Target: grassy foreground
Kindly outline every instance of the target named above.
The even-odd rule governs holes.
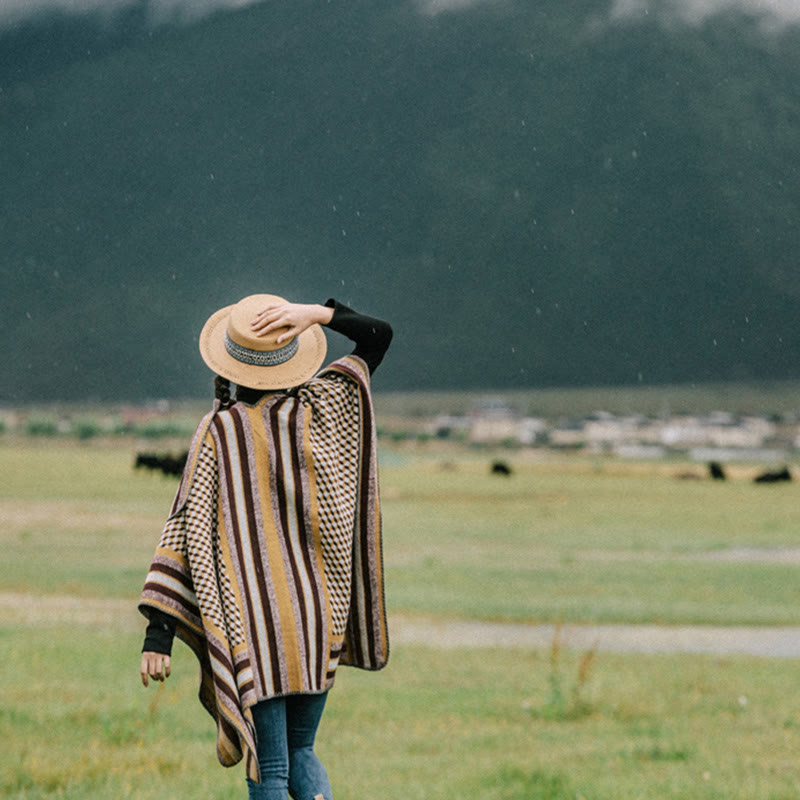
[[[338,798],[536,800],[660,800],[664,798],[786,800],[800,796],[800,708],[794,700],[798,664],[784,660],[506,650],[446,650],[398,645],[388,669],[376,676],[342,669],[320,733],[320,751],[329,767]],[[686,465],[641,465],[563,460],[521,463],[510,480],[488,476],[485,459],[459,460],[433,452],[425,459],[386,454],[383,476],[387,579],[392,613],[506,620],[758,623],[798,623],[797,566],[782,557],[795,551],[800,512],[796,486],[754,487],[746,465],[725,485],[676,479]],[[246,796],[241,769],[225,770],[215,763],[213,726],[196,701],[196,664],[182,645],[176,645],[174,676],[164,688],[146,692],[137,681],[142,625],[133,608],[176,483],[132,470],[134,446],[14,444],[0,443],[0,545],[0,597],[21,598],[33,609],[39,596],[83,598],[101,611],[94,616],[54,610],[25,617],[0,604],[0,722],[7,733],[0,765],[0,796],[22,800],[108,798],[240,798]],[[734,558],[743,547],[757,559]]]
[[[580,714],[549,714],[552,691],[551,654],[509,650],[451,651],[406,647],[397,650],[388,669],[376,676],[343,669],[333,690],[320,734],[319,752],[328,766],[338,798],[378,797],[384,800],[448,800],[458,796],[488,800],[626,800],[680,798],[699,800],[794,800],[800,791],[796,754],[800,745],[800,711],[795,702],[797,664],[782,660],[599,655],[583,688]],[[185,647],[176,648],[174,676],[161,689],[145,691],[136,681],[139,635],[101,629],[3,628],[0,637],[5,657],[0,684],[2,724],[8,732],[0,772],[0,796],[20,800],[108,798],[193,800],[198,797],[228,800],[246,797],[242,767],[225,770],[215,762],[212,723],[195,699],[197,669]],[[560,669],[567,692],[576,680],[579,656],[563,653]]]

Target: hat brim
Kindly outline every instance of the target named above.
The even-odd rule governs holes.
[[[321,367],[327,351],[327,340],[321,326],[317,324],[312,325],[298,336],[298,349],[294,356],[282,364],[271,366],[256,366],[243,363],[232,357],[226,350],[225,341],[228,320],[233,306],[227,306],[214,313],[205,324],[199,337],[199,347],[203,360],[212,371],[240,386],[258,389],[274,389],[289,388],[304,383],[313,377]]]

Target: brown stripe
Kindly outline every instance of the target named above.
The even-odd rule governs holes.
[[[225,505],[225,510],[230,518],[228,527],[227,536],[237,560],[238,573],[242,578],[242,610],[244,614],[246,624],[250,634],[249,641],[256,653],[256,662],[260,663],[261,659],[259,638],[256,631],[251,599],[244,590],[246,572],[241,568],[244,562],[240,530],[235,502],[235,495],[232,478],[232,465],[230,453],[227,443],[227,436],[223,422],[216,416],[214,422],[215,433],[218,438],[218,456],[220,463],[220,478],[224,479],[228,501]]]
[[[193,582],[190,575],[184,570],[176,568],[167,562],[156,558],[152,562],[150,571],[167,575],[181,583],[193,592],[194,590]]]
[[[287,402],[292,404],[288,419],[288,434],[290,441],[294,439],[293,427],[296,417],[297,405],[293,399],[287,398],[284,402],[275,404],[271,409],[270,422],[273,450],[275,456],[274,467],[275,488],[279,520],[276,520],[280,527],[278,531],[279,538],[283,545],[282,549],[288,570],[287,579],[291,575],[289,589],[293,604],[299,617],[296,628],[299,644],[305,656],[303,667],[305,672],[306,685],[310,685],[310,676],[308,662],[308,638],[306,629],[302,624],[303,620],[308,620],[305,599],[301,587],[300,573],[289,533],[288,509],[282,500],[286,497],[286,473],[284,467],[284,451],[281,444],[280,413]],[[293,450],[290,446],[288,454],[295,486],[296,510],[298,497],[297,472]],[[298,527],[301,523],[302,516],[298,516]],[[302,537],[303,532],[297,529]]]
[[[172,589],[156,582],[149,581],[144,585],[143,593],[151,592],[157,596],[166,597],[174,601],[186,612],[188,616],[198,619],[200,619],[198,606],[188,604],[185,597]]]
[[[213,681],[215,688],[215,692],[218,698],[220,693],[225,695],[235,708],[238,710],[239,702],[239,696],[237,690],[211,667]],[[232,670],[232,666],[230,662],[229,657],[209,640],[207,643],[208,648],[228,672],[231,676],[231,678],[235,680]]]
[[[310,573],[313,578],[312,585],[318,623],[315,631],[317,642],[316,650],[317,654],[316,674],[321,679],[327,669],[328,655],[327,640],[328,628],[324,590],[324,577],[320,573],[317,564],[312,522],[310,514],[311,498],[310,495],[305,504],[305,513],[304,520],[308,526],[307,551]],[[304,454],[304,440],[305,428],[299,431],[298,453]],[[308,474],[308,469],[304,461],[305,473],[304,471],[305,482],[301,485],[310,492],[310,480]]]
[[[248,594],[248,605],[252,608],[252,602],[260,602],[263,609],[270,655],[270,668],[273,685],[277,693],[285,690],[281,673],[274,614],[267,582],[269,578],[265,573],[264,565],[269,563],[255,515],[255,505],[259,501],[257,488],[254,484],[250,469],[250,460],[251,452],[244,428],[249,422],[246,412],[235,408],[230,412],[236,434],[239,453],[239,472],[241,476],[243,493],[246,499],[247,527],[257,583],[257,596],[253,598],[249,597],[249,581],[244,582],[243,593]],[[263,671],[264,665],[262,659],[257,657],[256,662]]]
[[[227,698],[234,708],[238,708],[240,702],[238,693],[232,689],[232,687],[215,673],[214,674],[213,680],[215,688],[215,692],[217,699],[222,693]]]
[[[235,746],[238,752],[241,752],[241,731],[230,721],[225,716],[220,716],[218,722],[222,732],[227,739]]]
[[[306,669],[308,685],[312,687],[321,674],[326,665],[322,637],[323,613],[321,608],[319,578],[315,569],[315,555],[313,533],[310,523],[309,512],[310,500],[306,498],[306,484],[304,480],[305,464],[300,462],[304,455],[304,432],[302,426],[298,426],[299,404],[295,404],[290,414],[289,425],[290,438],[295,444],[291,454],[295,492],[295,512],[298,525],[298,533],[301,546],[300,556],[311,588],[316,623],[312,631],[308,627],[310,620],[305,609],[305,596],[300,592],[304,610],[302,618],[305,622],[305,632],[307,640],[313,636],[315,640],[316,663],[311,663],[310,647],[306,646]]]
[[[234,418],[240,455],[240,468],[243,484],[243,491],[247,500],[249,544],[252,553],[257,585],[257,593],[256,602],[261,602],[267,631],[267,644],[269,651],[269,667],[273,686],[277,694],[285,690],[278,643],[279,635],[275,617],[279,620],[278,611],[271,601],[270,585],[271,576],[267,574],[269,567],[269,559],[255,512],[256,504],[260,502],[257,484],[251,471],[250,458],[252,454],[244,427],[250,424],[246,411],[242,411]],[[263,671],[265,665],[261,659],[256,659],[259,670]],[[245,581],[244,591],[251,589],[249,581]]]
[[[369,548],[370,540],[368,533],[370,527],[368,518],[371,510],[370,495],[370,480],[374,471],[372,461],[375,457],[372,446],[373,436],[371,415],[364,413],[362,421],[363,428],[362,443],[363,452],[362,457],[363,470],[362,475],[362,485],[359,492],[361,507],[360,516],[362,520],[362,546],[366,548],[366,557],[362,558],[365,576],[365,592],[366,602],[368,647],[371,663],[376,663],[378,659],[375,625],[373,619],[375,610],[374,605],[376,601],[372,579],[376,574],[377,565],[373,563],[376,556],[375,552]],[[359,381],[360,401],[361,407],[365,408],[370,399],[365,396],[364,386]],[[377,525],[377,520],[372,520],[373,524]]]
[[[207,646],[210,653],[212,655],[232,674],[234,667],[230,657],[230,654],[217,645],[215,641],[207,637]]]

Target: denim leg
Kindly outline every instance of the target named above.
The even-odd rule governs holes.
[[[287,739],[286,698],[275,698],[257,703],[252,709],[252,713],[257,740],[257,757],[260,769],[261,781],[258,785],[248,778],[249,800],[286,800],[289,782],[289,756]]]
[[[287,737],[289,758],[289,793],[294,800],[314,800],[320,795],[326,800],[333,800],[332,790],[326,770],[313,750],[317,728],[323,713],[328,693],[317,695],[297,695],[286,698]]]

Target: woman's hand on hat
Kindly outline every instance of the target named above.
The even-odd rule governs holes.
[[[320,305],[287,303],[268,307],[259,312],[251,323],[251,327],[255,334],[260,337],[265,336],[277,330],[283,329],[276,339],[276,343],[280,344],[297,336],[314,324],[327,324],[332,319],[333,309]]]
[[[170,656],[168,655],[151,651],[144,651],[142,655],[140,671],[141,679],[144,686],[148,687],[149,677],[156,681],[163,681],[170,676],[171,672]]]

